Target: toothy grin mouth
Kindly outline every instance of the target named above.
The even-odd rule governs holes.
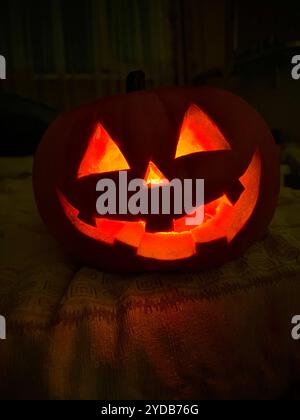
[[[204,207],[204,220],[201,225],[191,226],[186,223],[187,216],[181,217],[173,221],[173,231],[147,232],[145,221],[130,221],[114,220],[100,217],[95,219],[95,226],[85,223],[78,217],[79,211],[70,204],[62,193],[58,189],[57,193],[59,201],[67,218],[76,231],[103,245],[112,245],[117,241],[121,242],[136,249],[137,255],[147,258],[152,258],[160,260],[175,260],[188,258],[194,255],[201,244],[223,239],[230,243],[242,229],[249,219],[253,212],[257,202],[259,194],[261,167],[260,152],[256,151],[245,173],[239,180],[243,190],[235,200],[224,195]]]

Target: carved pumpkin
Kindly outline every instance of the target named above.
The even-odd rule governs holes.
[[[279,188],[279,168],[276,148],[269,130],[259,115],[239,97],[227,92],[205,87],[201,88],[175,88],[138,92],[107,98],[63,115],[49,128],[38,150],[35,160],[33,178],[37,204],[42,217],[55,237],[72,253],[85,262],[109,270],[128,271],[172,269],[192,270],[220,264],[239,256],[255,241],[263,238],[274,212]],[[140,215],[118,214],[100,217],[96,210],[97,193],[96,184],[101,178],[109,178],[117,182],[119,171],[126,171],[129,179],[143,178],[150,187],[155,187],[170,179],[204,179],[205,191],[204,222],[200,225],[192,226],[187,223],[187,214],[179,216],[158,214]]]

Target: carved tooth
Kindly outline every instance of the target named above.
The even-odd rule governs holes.
[[[96,227],[96,218],[91,214],[83,214],[79,212],[78,217],[78,219],[87,224],[91,226]]]
[[[238,181],[236,181],[231,185],[230,189],[227,190],[225,194],[227,198],[233,206],[236,203],[245,189],[245,188],[240,181],[239,179]]]

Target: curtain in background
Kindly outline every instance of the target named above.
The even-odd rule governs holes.
[[[174,83],[176,76],[174,65],[174,57],[177,53],[173,35],[175,29],[170,22],[170,11],[179,0],[81,0],[77,1],[67,0],[27,0],[2,1],[0,21],[0,51],[7,59],[7,77],[6,90],[19,94],[62,109],[66,109],[97,97],[113,94],[124,90],[126,76],[131,70],[142,69],[146,72],[148,84],[156,86]]]

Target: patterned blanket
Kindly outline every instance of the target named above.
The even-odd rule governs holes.
[[[145,398],[160,399],[193,398],[197,399],[284,398],[297,398],[300,375],[300,343],[291,339],[291,318],[300,312],[300,192],[287,189],[282,190],[276,214],[266,240],[256,244],[240,259],[217,269],[191,274],[147,274],[122,276],[85,267],[66,257],[40,220],[35,207],[31,185],[31,158],[11,159],[0,159],[0,314],[7,318],[7,340],[0,341],[0,398],[135,399]]]

